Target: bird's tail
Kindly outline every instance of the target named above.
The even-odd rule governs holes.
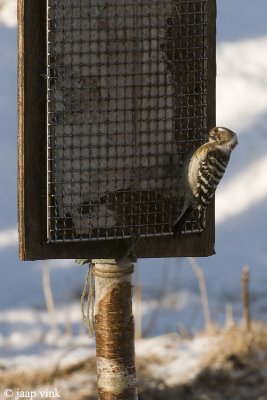
[[[176,235],[182,231],[184,227],[185,223],[188,218],[188,217],[192,210],[191,211],[191,206],[185,206],[182,211],[174,222],[172,226],[172,228],[174,235]]]
[[[189,220],[190,216],[192,216],[192,212],[195,211],[194,207],[195,206],[191,205],[188,207],[183,209],[173,224],[172,229],[175,236],[180,233],[185,229],[185,224],[187,220]],[[193,213],[193,218],[196,217],[198,222],[198,226],[199,232],[201,232],[205,229],[206,225],[206,211],[204,210],[198,210],[198,216],[194,214]]]

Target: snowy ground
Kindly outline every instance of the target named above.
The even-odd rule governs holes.
[[[213,319],[223,324],[226,304],[232,304],[236,320],[241,319],[240,290],[240,280],[242,268],[246,264],[250,265],[251,277],[252,316],[267,320],[267,251],[266,228],[267,198],[267,74],[267,59],[266,55],[267,39],[267,27],[266,23],[267,7],[266,0],[218,0],[217,92],[217,125],[227,126],[236,131],[239,139],[239,144],[232,157],[227,173],[217,192],[216,203],[216,256],[197,260],[204,270]],[[80,317],[79,298],[86,271],[71,261],[57,261],[26,263],[19,262],[17,254],[16,167],[16,33],[15,0],[0,1],[0,116],[2,133],[0,139],[0,178],[2,190],[0,196],[0,273],[0,368],[27,364],[40,355],[46,360],[57,358],[70,345],[78,346],[87,343]],[[171,332],[195,331],[203,327],[203,316],[197,280],[187,259],[138,260],[135,280],[142,283],[142,327],[145,334],[150,336]],[[57,311],[57,326],[61,336],[60,344],[50,327],[52,319],[47,315],[42,286],[43,266],[50,266],[51,284]],[[156,345],[165,349],[164,340]],[[91,351],[90,342],[87,352]]]
[[[138,392],[140,400],[158,400],[162,399],[175,400],[267,400],[267,371],[266,367],[267,357],[267,333],[266,326],[254,323],[249,332],[241,327],[233,326],[225,330],[212,329],[204,334],[182,340],[175,334],[169,334],[148,339],[136,340],[136,356]],[[84,343],[80,343],[64,352],[58,350],[51,352],[49,357],[28,356],[24,361],[27,365],[26,369],[21,362],[11,368],[2,366],[2,373],[0,377],[0,392],[7,398],[24,398],[26,391],[31,392],[33,398],[42,399],[47,392],[46,398],[57,397],[67,400],[97,400],[96,385],[95,359],[92,347]]]

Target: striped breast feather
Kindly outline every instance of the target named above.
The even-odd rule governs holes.
[[[199,210],[208,206],[212,198],[214,197],[215,191],[224,173],[228,163],[230,156],[218,150],[214,150],[207,153],[205,158],[203,158],[199,165],[197,176],[197,190],[194,197],[197,201]]]

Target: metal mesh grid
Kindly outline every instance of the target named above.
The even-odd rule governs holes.
[[[48,0],[48,219],[48,242],[124,238],[137,234],[142,236],[171,235],[171,226],[182,204],[182,193],[180,185],[180,169],[187,153],[203,143],[207,130],[207,15],[208,0],[61,0]],[[186,232],[200,230],[193,216],[186,224]]]

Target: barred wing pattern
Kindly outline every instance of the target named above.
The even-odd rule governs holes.
[[[205,211],[213,198],[215,194],[216,189],[225,171],[229,161],[230,157],[230,153],[226,153],[217,149],[207,152],[205,158],[200,162],[199,169],[197,175],[197,190],[194,196],[195,200],[195,206],[198,210],[200,220],[203,220]],[[205,225],[204,220],[203,222],[203,228]]]

